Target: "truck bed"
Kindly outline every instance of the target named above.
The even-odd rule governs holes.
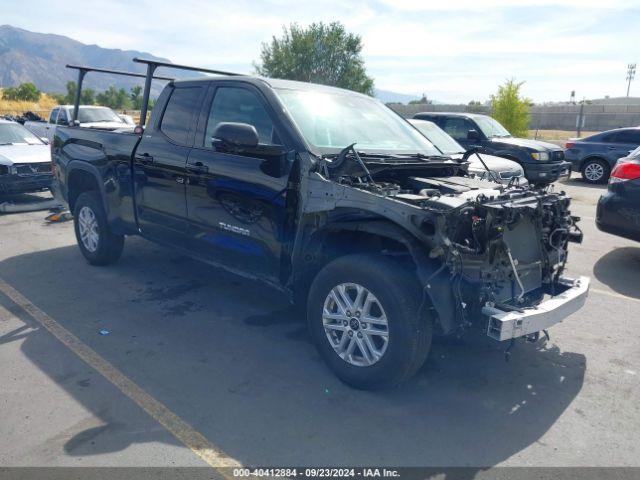
[[[57,162],[54,187],[73,209],[74,196],[73,191],[74,182],[80,181],[79,177],[70,178],[69,173],[73,168],[74,176],[78,175],[76,166],[82,171],[83,181],[94,180],[100,189],[110,224],[114,230],[123,233],[133,233],[137,230],[134,213],[132,171],[132,157],[140,138],[138,134],[115,132],[77,127],[57,126],[54,138],[54,152]]]

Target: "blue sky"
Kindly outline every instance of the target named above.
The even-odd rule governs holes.
[[[169,58],[174,62],[251,72],[253,61],[258,60],[261,43],[280,33],[283,25],[293,22],[305,25],[315,21],[342,21],[349,30],[363,36],[365,64],[378,88],[416,95],[424,93],[430,98],[446,102],[485,101],[507,77],[525,81],[524,94],[537,102],[567,100],[572,89],[578,97],[623,96],[626,92],[625,76],[627,63],[640,61],[640,2],[627,0],[544,0],[540,1],[472,0],[449,1],[407,0],[351,1],[238,0],[226,1],[184,0],[177,2],[164,2],[160,0],[56,0],[30,0],[27,14],[24,1],[3,0],[0,4],[0,22],[35,31],[66,35],[86,43],[94,43],[104,47],[141,50]],[[640,78],[631,87],[632,95],[640,96]]]

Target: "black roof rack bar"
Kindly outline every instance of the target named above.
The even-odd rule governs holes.
[[[74,65],[67,64],[66,68],[78,70],[78,78],[75,95],[72,120],[73,122],[77,121],[82,86],[85,75],[89,72],[96,72],[127,76],[142,78],[146,78],[147,75],[139,73],[116,70]],[[173,78],[156,76],[153,78],[161,80],[172,81]]]
[[[195,67],[148,59],[138,58],[137,57],[132,60],[137,63],[147,64],[147,70],[140,117],[140,125],[141,127],[145,125],[151,85],[151,81],[154,77],[155,70],[159,67],[164,67],[176,69],[209,73],[220,75],[235,76],[242,76],[242,74],[217,70]]]
[[[132,60],[136,63],[151,64],[156,66],[154,67],[164,67],[182,70],[194,71],[199,72],[210,73],[219,75],[236,76],[244,76],[244,74],[219,70],[210,69],[185,65],[177,64],[169,62],[157,61],[149,59],[139,58],[137,57]]]

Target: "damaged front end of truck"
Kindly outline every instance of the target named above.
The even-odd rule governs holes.
[[[570,214],[570,198],[563,192],[555,192],[553,186],[540,189],[518,186],[517,181],[504,185],[468,177],[465,162],[454,161],[447,157],[411,155],[368,155],[350,146],[338,155],[317,160],[307,179],[307,197],[303,205],[304,214],[313,219],[312,231],[327,231],[338,228],[392,237],[405,245],[424,293],[426,307],[432,310],[436,327],[443,334],[460,334],[474,327],[485,329],[487,335],[497,340],[509,340],[520,337],[537,338],[540,333],[579,309],[585,302],[589,286],[589,278],[570,279],[563,276],[570,242],[581,243],[583,235],[578,226],[579,218]],[[307,243],[306,252],[314,248]]]

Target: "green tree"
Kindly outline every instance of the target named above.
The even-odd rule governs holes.
[[[418,100],[412,100],[407,103],[410,105],[429,105],[433,104],[433,101],[428,99],[426,95],[424,93],[421,98]]]
[[[81,99],[80,103],[83,105],[93,105],[95,102],[95,91],[92,89],[88,88],[84,88],[81,92]]]
[[[60,103],[71,104],[75,104],[75,97],[77,89],[77,85],[75,81],[68,81],[66,84],[67,93],[62,99]],[[80,104],[83,105],[93,105],[95,102],[95,90],[88,88],[83,88],[81,93]]]
[[[13,100],[35,102],[39,101],[41,93],[36,87],[33,83],[28,82],[20,84],[18,87],[9,87],[3,91],[3,99],[9,100]]]
[[[63,103],[68,104],[72,104],[75,102],[75,98],[77,87],[76,82],[72,81],[68,81],[66,84],[67,93],[64,99]]]
[[[123,88],[117,89],[113,86],[110,86],[107,90],[96,95],[96,102],[97,104],[109,107],[113,109],[131,109],[131,101],[128,94]]]
[[[362,49],[361,36],[347,32],[342,24],[338,22],[327,23],[312,23],[307,29],[295,24],[283,28],[283,35],[279,38],[273,37],[271,42],[262,44],[260,64],[253,64],[257,73],[267,77],[279,78],[331,85],[373,95],[374,80],[367,75],[361,53]]]
[[[498,121],[513,135],[517,137],[526,137],[528,133],[528,128],[530,117],[529,109],[531,102],[530,100],[521,96],[520,90],[524,82],[517,83],[514,79],[506,80],[504,85],[499,86],[497,94],[491,96],[492,116]]]
[[[56,103],[60,105],[66,103],[66,96],[65,94],[57,93],[49,93],[48,95],[52,98],[53,98]]]
[[[485,112],[485,108],[483,106],[482,102],[473,100],[468,103],[468,105],[466,110],[467,112],[478,113],[483,113]]]
[[[133,110],[140,110],[142,106],[142,102],[143,98],[142,93],[142,86],[135,86],[130,89],[130,98]]]

